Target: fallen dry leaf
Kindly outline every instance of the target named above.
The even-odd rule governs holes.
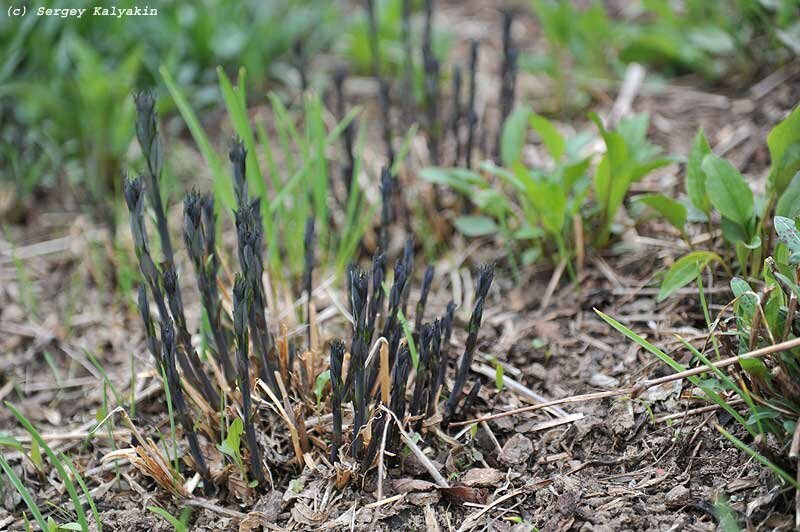
[[[464,486],[473,487],[490,487],[495,486],[504,480],[506,476],[504,472],[491,468],[474,468],[469,470],[461,477],[460,481]]]
[[[404,493],[425,491],[429,491],[434,489],[438,486],[430,481],[408,478],[403,479],[399,479],[392,481],[393,488],[399,493]]]

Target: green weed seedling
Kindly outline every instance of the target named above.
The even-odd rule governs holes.
[[[455,227],[466,236],[500,235],[512,253],[512,266],[516,267],[513,250],[522,245],[521,264],[531,264],[544,255],[554,255],[572,271],[571,262],[576,255],[576,232],[582,232],[582,226],[592,224],[599,227],[593,244],[599,247],[607,246],[612,233],[612,225],[631,186],[652,171],[673,162],[673,158],[661,156],[658,148],[647,140],[646,133],[649,121],[647,115],[635,115],[622,120],[615,130],[607,130],[596,115],[590,115],[599,129],[607,149],[593,170],[591,159],[581,153],[591,138],[585,134],[566,139],[550,120],[535,113],[526,105],[515,107],[504,124],[501,137],[500,156],[502,167],[489,163],[483,165],[481,173],[459,168],[427,168],[420,173],[427,181],[450,187],[469,196],[480,213],[458,216],[454,221]],[[545,167],[529,168],[523,161],[522,150],[532,130],[538,136],[551,160]]]
[[[703,131],[698,131],[693,143],[686,168],[685,187],[691,204],[704,215],[711,227],[718,218],[724,240],[733,246],[735,262],[713,251],[696,250],[677,260],[668,270],[662,282],[659,299],[664,299],[694,280],[689,264],[696,263],[702,268],[713,263],[722,265],[729,275],[738,271],[744,279],[761,276],[764,259],[769,253],[774,237],[771,226],[779,230],[780,220],[792,219],[800,213],[800,117],[800,107],[797,107],[768,134],[767,143],[772,160],[765,190],[762,194],[754,194],[747,180],[730,162],[713,154]],[[688,223],[686,206],[659,196],[659,205],[651,205],[684,234]],[[769,223],[777,215],[775,224]]]
[[[719,425],[714,427],[738,448],[763,465],[794,488],[800,487],[793,475],[786,472],[790,465],[787,454],[788,446],[796,431],[797,420],[800,415],[800,348],[788,348],[770,353],[765,357],[744,356],[726,370],[717,367],[704,352],[680,337],[683,345],[702,366],[708,368],[708,376],[689,376],[690,382],[702,390],[706,398],[728,413],[757,444],[753,447]],[[703,350],[709,346],[717,360],[738,355],[743,355],[800,337],[800,322],[797,318],[798,284],[800,268],[800,230],[795,219],[777,216],[771,222],[778,236],[774,254],[765,260],[758,280],[733,277],[730,283],[734,299],[726,308],[733,307],[735,335],[718,335],[724,324],[721,317],[711,322],[700,273],[704,258],[696,252],[691,260],[682,259],[683,266],[670,272],[684,271],[683,278],[687,283],[696,279],[710,338]],[[602,319],[678,372],[685,370],[674,358],[609,316],[597,311]],[[745,410],[741,411],[731,405],[731,397],[742,399]]]

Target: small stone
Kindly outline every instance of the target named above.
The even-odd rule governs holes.
[[[546,368],[540,363],[536,362],[531,365],[528,370],[527,373],[534,378],[541,381],[546,381],[548,377],[548,372]]]
[[[682,485],[677,485],[668,492],[665,497],[666,506],[682,506],[690,502],[690,490]]]
[[[619,384],[619,379],[600,373],[594,373],[590,378],[589,383],[593,386],[604,388],[616,388]]]
[[[616,401],[610,409],[608,419],[612,432],[617,435],[626,435],[635,427],[635,422],[632,408],[630,402],[622,401]]]
[[[491,468],[474,468],[469,470],[462,476],[461,481],[462,484],[469,487],[488,487],[495,486],[503,480],[506,476],[504,472]]]
[[[502,455],[499,457],[501,461],[509,465],[516,465],[524,463],[532,456],[534,447],[532,441],[524,435],[518,433],[511,436],[502,449]]]

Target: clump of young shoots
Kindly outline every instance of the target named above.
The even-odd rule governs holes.
[[[469,372],[477,342],[478,333],[480,328],[486,298],[493,279],[494,271],[494,265],[484,265],[478,271],[476,292],[474,308],[469,322],[468,335],[463,354],[456,375],[453,388],[446,404],[445,419],[452,419],[455,414],[458,403]]]
[[[268,384],[273,391],[279,391],[274,373],[274,364],[271,359],[274,348],[274,343],[266,321],[266,300],[263,279],[264,266],[263,261],[264,244],[263,239],[263,225],[260,210],[260,197],[250,201],[247,194],[246,173],[246,151],[241,141],[234,140],[229,155],[233,167],[234,187],[238,203],[238,208],[235,213],[235,222],[237,234],[237,248],[240,266],[252,292],[253,302],[250,307],[249,320],[253,347],[261,364],[260,373],[262,380]]]
[[[189,445],[190,454],[198,472],[204,480],[204,492],[209,495],[214,492],[213,484],[210,474],[200,448],[198,438],[188,412],[180,382],[180,379],[175,361],[177,349],[175,339],[175,332],[171,320],[161,323],[162,350],[167,380],[167,386],[169,386],[171,398],[174,403],[179,420],[186,434]]]
[[[205,311],[214,345],[214,357],[223,371],[228,382],[233,382],[235,375],[229,356],[229,345],[227,333],[223,328],[221,320],[222,310],[219,299],[217,285],[217,276],[220,264],[215,247],[215,219],[213,211],[213,197],[209,195],[202,196],[195,192],[190,192],[184,198],[184,240],[194,268],[203,307]]]
[[[249,340],[247,326],[249,319],[249,309],[252,292],[246,280],[241,274],[237,274],[234,285],[233,294],[233,319],[238,371],[238,384],[242,397],[242,410],[246,442],[250,460],[250,472],[254,480],[261,486],[264,482],[264,477],[261,464],[260,454],[252,419],[252,405],[249,369]]]
[[[342,444],[342,406],[344,387],[342,375],[345,344],[340,340],[334,340],[330,346],[330,379],[332,391],[331,398],[331,405],[333,420],[333,433],[331,449],[331,462],[335,463],[338,459],[339,450]]]
[[[155,98],[152,91],[144,90],[134,94],[134,99],[137,111],[136,132],[147,166],[147,170],[144,174],[146,181],[146,192],[150,203],[155,213],[157,227],[165,260],[170,263],[174,263],[174,257],[164,207],[158,184],[160,180],[163,166],[163,149],[158,132],[157,117],[155,110]]]
[[[350,296],[354,322],[354,334],[351,346],[351,371],[354,377],[353,388],[354,413],[352,455],[357,460],[361,453],[362,439],[361,432],[366,422],[366,416],[367,392],[365,378],[365,363],[368,348],[365,341],[368,282],[366,273],[358,267],[352,267],[349,272],[351,291]]]
[[[219,404],[219,395],[205,372],[201,361],[191,343],[191,337],[186,324],[182,300],[180,294],[178,279],[174,267],[171,263],[166,262],[162,274],[162,284],[165,290],[170,309],[180,345],[178,352],[180,357],[188,360],[187,366],[192,369],[188,372],[184,371],[192,384],[199,389],[206,399],[213,405]]]
[[[141,177],[126,179],[123,186],[123,191],[130,214],[130,226],[134,242],[134,246],[142,274],[150,290],[157,307],[160,319],[162,323],[172,320],[162,289],[162,275],[154,262],[150,253],[147,235],[144,220],[144,187]],[[208,400],[212,400],[217,395],[212,386],[202,386],[202,378],[198,374],[205,375],[200,367],[195,368],[188,358],[186,353],[193,353],[192,349],[179,349],[178,354],[178,360],[183,371],[192,384],[198,387]],[[179,305],[180,301],[175,294],[177,290],[177,280],[168,275],[167,282],[173,282],[164,287],[173,291],[173,296],[170,300],[175,316],[181,319],[182,306]],[[167,267],[172,263],[166,262]]]

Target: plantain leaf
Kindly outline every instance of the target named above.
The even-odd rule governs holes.
[[[703,158],[702,169],[707,176],[706,185],[712,205],[724,216],[746,228],[754,212],[754,198],[751,190],[744,178],[734,166],[726,160],[712,155],[708,155]]]
[[[635,201],[643,203],[660,214],[675,227],[683,233],[687,217],[687,210],[685,206],[678,201],[661,194],[647,194],[635,198]]]
[[[527,105],[516,106],[503,125],[501,136],[501,160],[506,167],[511,168],[520,160],[522,148],[524,144],[526,136],[528,124],[528,118],[532,111]]]
[[[466,236],[471,237],[485,236],[495,234],[499,231],[499,227],[493,219],[485,216],[476,215],[474,216],[461,216],[455,219],[454,224],[459,231]]]
[[[710,213],[711,203],[706,188],[706,176],[701,167],[705,156],[711,154],[711,149],[707,139],[702,129],[699,129],[694,139],[687,164],[686,169],[686,191],[693,205],[699,210],[707,215]]]
[[[721,257],[715,253],[707,251],[695,251],[681,257],[669,268],[662,282],[658,296],[658,302],[662,301],[680,289],[696,279],[700,271],[706,267],[711,261],[722,262]]]
[[[552,122],[541,116],[531,112],[529,119],[530,126],[538,133],[553,160],[558,163],[565,151],[565,139],[558,131]]]
[[[771,158],[771,167],[767,182],[768,190],[772,191],[779,195],[787,188],[793,176],[800,168],[800,106],[798,106],[782,121],[771,130],[767,138],[767,142]]]

